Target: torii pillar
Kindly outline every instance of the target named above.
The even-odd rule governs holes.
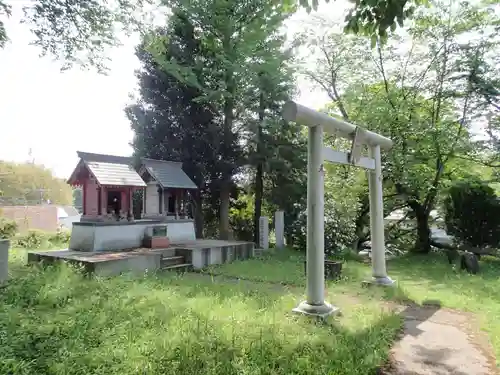
[[[383,199],[381,157],[381,147],[388,149],[392,146],[392,141],[384,136],[368,131],[349,123],[334,118],[291,101],[285,104],[283,111],[283,116],[285,120],[308,126],[308,168],[307,201],[307,299],[299,304],[294,310],[295,312],[322,317],[339,312],[338,308],[325,301],[324,296],[325,291],[324,268],[324,160],[336,163],[348,164],[369,169],[370,213],[370,222],[372,238],[372,278],[367,282],[380,285],[393,285],[394,281],[387,276],[386,268],[384,230]],[[351,153],[344,153],[323,146],[323,132],[341,136],[352,140]],[[362,144],[367,144],[369,151],[369,157],[361,157]]]

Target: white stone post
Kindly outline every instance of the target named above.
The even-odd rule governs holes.
[[[275,212],[275,226],[276,248],[280,249],[284,247],[284,212],[280,210]]]
[[[0,239],[0,284],[4,282],[8,279],[8,259],[9,253],[10,241],[5,239]]]
[[[259,218],[259,246],[260,248],[265,250],[269,249],[269,224],[268,217],[263,216]]]
[[[142,203],[141,218],[143,218],[147,215],[146,204],[146,198],[147,186],[144,188],[142,188]]]
[[[372,279],[370,283],[385,285],[391,285],[395,282],[387,276],[385,253],[384,224],[383,201],[383,193],[382,174],[380,146],[377,145],[369,147],[369,156],[375,160],[375,169],[368,172],[370,211],[371,250],[372,258]]]
[[[306,271],[307,297],[306,301],[301,302],[293,311],[309,315],[322,316],[327,316],[338,310],[338,309],[324,301],[324,285],[325,281],[324,274],[324,181],[323,158],[323,128],[320,126],[309,127],[308,148],[308,159],[307,206],[307,228]]]

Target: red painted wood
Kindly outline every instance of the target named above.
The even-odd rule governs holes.
[[[87,191],[87,187],[85,183],[82,188],[82,201],[83,211],[83,215],[86,215],[86,205],[87,197],[86,199]]]
[[[170,246],[170,241],[168,237],[153,237],[151,240],[151,248],[155,249],[156,248],[165,248]]]

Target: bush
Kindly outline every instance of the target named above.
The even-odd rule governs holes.
[[[17,232],[18,227],[16,222],[12,220],[0,217],[0,239],[10,239],[14,237]]]
[[[324,248],[326,256],[338,256],[348,250],[354,241],[354,224],[350,218],[346,219],[340,215],[335,212],[335,210],[331,209],[327,211],[325,209],[324,238]],[[292,229],[292,236],[294,248],[304,251],[307,246],[307,215],[303,213],[291,224],[288,230]]]
[[[59,229],[56,233],[50,234],[49,233],[48,240],[49,242],[54,245],[61,244],[65,244],[69,243],[71,235],[71,232],[67,230],[61,229]]]
[[[449,190],[448,195],[444,201],[445,213],[445,220],[447,232],[466,244],[476,247],[482,247],[486,246],[497,247],[500,242],[500,203],[493,189],[486,184],[481,182],[469,181],[454,184]]]
[[[14,239],[14,246],[17,247],[29,249],[38,249],[44,246],[48,246],[48,242],[49,236],[45,232],[38,230],[30,230],[26,233],[17,235]]]
[[[230,210],[230,225],[232,230],[234,234],[235,239],[243,241],[253,241],[253,219],[254,211],[252,199],[252,196],[243,194],[239,196],[238,200],[234,201]]]
[[[29,230],[27,233],[19,234],[13,237],[12,246],[13,247],[29,249],[51,248],[55,248],[63,246],[67,246],[69,242],[71,234],[69,231],[63,230],[59,230],[54,233],[49,233],[38,230]]]

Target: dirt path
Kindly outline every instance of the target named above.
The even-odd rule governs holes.
[[[473,316],[469,314],[440,308],[436,306],[409,306],[400,311],[405,320],[402,336],[391,351],[391,367],[382,373],[389,375],[489,375],[497,374],[495,360],[488,342],[480,332]]]

